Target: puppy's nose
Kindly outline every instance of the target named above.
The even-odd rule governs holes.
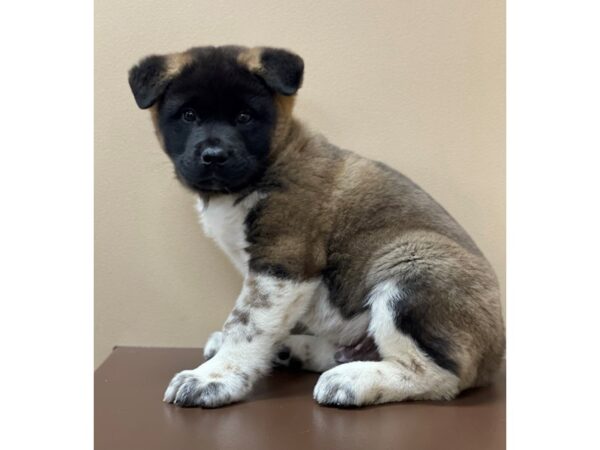
[[[229,157],[228,153],[223,149],[219,147],[208,147],[202,152],[200,157],[201,163],[205,165],[209,165],[213,164],[222,165],[226,162]]]

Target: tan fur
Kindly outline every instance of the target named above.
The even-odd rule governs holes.
[[[435,289],[428,294],[428,300],[435,302],[435,308],[429,308],[427,319],[439,336],[454,343],[452,357],[461,362],[459,374],[463,384],[460,388],[482,384],[489,380],[489,374],[497,372],[504,350],[504,330],[499,319],[501,315],[499,299],[500,294],[496,278],[486,260],[480,255],[467,251],[455,242],[437,233],[417,231],[407,233],[392,241],[389,245],[382,247],[374,254],[366,284],[376,284],[380,279],[389,278],[402,280],[408,277],[429,277]]]
[[[164,57],[166,63],[164,72],[161,75],[162,80],[168,80],[173,78],[180,74],[185,67],[193,63],[194,60],[190,52],[180,52],[166,55]],[[158,104],[155,104],[148,108],[150,114],[156,136],[163,150],[166,151],[164,140],[159,128],[159,117]]]
[[[267,270],[272,266],[283,267],[286,274],[299,279],[310,279],[331,269],[336,270],[343,281],[331,300],[347,318],[363,310],[366,297],[376,284],[387,279],[402,279],[414,272],[416,277],[427,277],[437,290],[422,301],[435,303],[426,319],[429,327],[439,336],[452,343],[450,355],[459,365],[460,388],[488,383],[502,362],[504,351],[504,334],[497,281],[489,264],[464,230],[430,197],[409,180],[386,166],[338,149],[319,136],[312,136],[297,122],[292,120],[281,151],[276,153],[265,179],[267,185],[274,182],[284,188],[272,192],[260,204],[260,216],[250,229],[250,253],[257,270]]]
[[[347,321],[369,310],[368,298],[377,287],[387,284],[394,286],[396,297],[388,298],[392,328],[413,325],[416,345],[429,346],[418,342],[419,333],[426,340],[444,346],[438,369],[456,373],[458,389],[489,383],[502,363],[505,344],[498,283],[491,267],[472,239],[448,213],[415,183],[387,166],[338,148],[321,136],[310,133],[292,114],[296,96],[273,95],[278,117],[272,133],[268,166],[260,181],[237,194],[240,199],[256,191],[261,194],[245,220],[249,270],[243,299],[233,311],[224,327],[225,335],[235,329],[249,342],[269,330],[254,328],[249,311],[257,316],[276,309],[278,296],[272,292],[283,281],[272,281],[267,292],[252,277],[258,275],[293,283],[324,283],[328,296],[328,300]],[[226,47],[238,63],[259,75],[265,70],[261,62],[262,48]],[[431,369],[431,360],[414,356],[397,362],[397,366],[419,377]],[[189,52],[169,55],[164,77],[175,77],[193,58]],[[150,110],[159,140],[164,144],[158,128],[158,113],[154,106]],[[282,310],[279,318],[293,326],[289,312]],[[221,194],[201,193],[206,203],[210,198]],[[382,355],[387,363],[394,360],[394,355]],[[290,296],[288,307],[296,302]],[[442,396],[454,396],[453,390]]]
[[[159,117],[158,106],[155,104],[148,109],[150,113],[153,126],[155,132],[155,136],[156,136],[162,149],[166,152],[166,149],[163,135],[160,131],[159,124]]]
[[[295,96],[290,96],[276,95],[275,100],[277,111],[277,120],[272,134],[271,143],[271,149],[270,153],[271,159],[274,159],[279,152],[289,144],[289,135],[292,124],[292,113],[295,102]]]
[[[271,154],[272,157],[280,151],[283,144],[289,144],[288,134],[290,130],[293,109],[295,101],[295,96],[287,96],[276,94],[274,99],[276,104],[277,112],[277,122],[272,133]],[[262,74],[264,70],[261,59],[263,49],[260,46],[241,50],[237,58],[238,63],[243,66],[248,68],[252,73]]]
[[[179,74],[188,65],[193,63],[194,59],[190,52],[181,52],[177,53],[173,53],[165,56],[166,64],[166,68],[163,74],[163,79],[169,79],[173,78]]]
[[[239,54],[237,60],[240,65],[247,67],[250,71],[259,73],[262,69],[261,56],[262,50],[259,46],[242,50]]]

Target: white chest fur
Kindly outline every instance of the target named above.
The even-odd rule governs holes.
[[[235,197],[230,195],[213,198],[206,204],[199,197],[196,207],[205,232],[208,236],[215,240],[220,247],[229,257],[237,269],[244,275],[247,271],[248,255],[245,249],[247,245],[245,233],[245,220],[248,213],[261,197],[257,192],[248,196],[235,205]]]

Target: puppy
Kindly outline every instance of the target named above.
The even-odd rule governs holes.
[[[164,401],[182,406],[218,407],[245,399],[257,380],[268,373],[274,362],[322,373],[314,389],[314,399],[322,405],[355,406],[419,399],[450,400],[464,389],[489,383],[503,362],[505,342],[498,283],[491,267],[470,237],[445,210],[413,182],[390,167],[336,147],[321,136],[309,133],[292,115],[295,96],[303,81],[303,59],[281,48],[196,47],[181,53],[147,57],[129,71],[129,82],[139,108],[149,109],[159,140],[182,184],[198,195],[198,209],[205,232],[214,239],[244,276],[243,288],[221,331],[212,334],[205,346],[205,363],[175,375],[165,391]]]

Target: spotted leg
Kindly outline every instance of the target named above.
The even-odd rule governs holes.
[[[213,357],[196,368],[178,373],[171,381],[165,392],[164,401],[181,406],[217,407],[241,400],[249,393],[255,381],[268,372],[272,365],[272,357],[276,344],[284,339],[298,320],[305,312],[318,284],[317,280],[299,282],[258,274],[248,274],[239,297],[223,328],[221,345]]]

